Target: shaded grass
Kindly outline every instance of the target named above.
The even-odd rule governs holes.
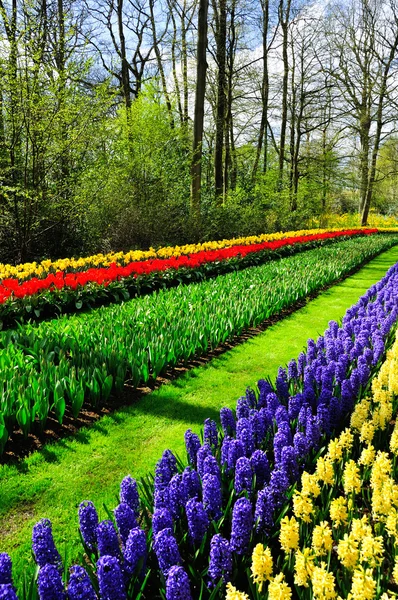
[[[259,378],[267,376],[275,377],[278,367],[299,354],[309,337],[315,338],[323,332],[331,319],[340,320],[350,306],[398,260],[398,246],[376,258],[354,275],[323,293],[300,310],[272,326],[263,333],[234,348],[205,365],[188,372],[180,378],[144,397],[137,403],[106,416],[89,428],[80,430],[76,436],[59,441],[15,464],[0,466],[0,551],[8,551],[13,558],[15,576],[25,570],[33,570],[30,546],[31,528],[39,518],[48,517],[52,520],[55,539],[62,556],[66,546],[70,546],[71,558],[75,556],[78,541],[77,524],[77,507],[83,499],[93,499],[103,519],[105,515],[102,502],[112,508],[117,504],[118,487],[122,478],[129,473],[138,478],[152,469],[163,451],[167,447],[181,456],[185,453],[183,435],[188,426],[198,432],[206,416],[218,420],[219,409],[223,406],[235,407],[237,397],[245,392],[246,386],[254,386]]]

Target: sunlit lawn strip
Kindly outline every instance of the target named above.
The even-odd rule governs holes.
[[[68,584],[69,599],[77,598],[74,588],[77,573],[87,586],[87,598],[99,591],[101,598],[136,598],[145,589],[145,597],[174,599],[183,598],[218,598],[229,580],[239,585],[246,582],[252,548],[266,536],[273,544],[302,465],[312,465],[315,453],[352,411],[355,400],[365,392],[372,374],[378,369],[397,317],[398,264],[347,312],[341,328],[334,322],[317,342],[309,340],[306,352],[290,362],[287,370],[280,369],[274,387],[268,382],[260,380],[258,397],[251,391],[238,401],[236,416],[228,409],[221,409],[222,433],[214,421],[207,419],[204,426],[204,444],[189,430],[185,434],[188,462],[178,462],[170,451],[165,451],[156,468],[155,476],[142,481],[140,501],[135,481],[128,477],[122,481],[119,507],[98,525],[95,507],[85,501],[80,507],[80,526],[86,554],[85,564],[88,574],[75,566]],[[59,572],[62,561],[53,543],[50,523],[44,520],[34,526],[33,549],[40,568],[38,583],[41,599],[49,586],[58,586],[60,594],[63,588]],[[277,588],[283,583],[276,578],[271,585]],[[295,543],[286,536],[283,544]]]
[[[57,270],[52,267],[51,272],[20,281],[21,277],[5,278],[0,282],[0,320],[5,324],[13,323],[17,317],[37,318],[79,310],[84,307],[127,299],[160,288],[168,287],[184,282],[199,281],[223,273],[245,268],[332,242],[357,236],[377,234],[377,229],[355,229],[290,237],[252,244],[242,244],[216,249],[208,249],[188,254],[178,253],[167,258],[156,258],[122,264],[113,263],[103,267]]]
[[[344,275],[391,244],[392,237],[375,236],[366,239],[358,238],[257,267],[231,274],[193,286],[183,286],[134,300],[122,305],[107,307],[80,317],[65,318],[36,326],[28,325],[12,331],[3,332],[0,337],[0,388],[3,392],[0,402],[0,449],[1,451],[15,426],[19,426],[27,437],[33,426],[44,428],[50,409],[62,423],[67,402],[76,418],[85,399],[95,405],[108,400],[111,392],[120,393],[128,378],[134,387],[156,377],[168,367],[202,354],[241,333],[249,326],[256,325],[285,308]]]

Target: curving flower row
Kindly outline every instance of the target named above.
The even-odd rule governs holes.
[[[349,415],[364,429],[357,417],[356,399],[366,393],[372,376],[378,369],[398,316],[398,265],[394,265],[380,282],[373,286],[346,314],[340,327],[334,321],[316,343],[309,339],[306,351],[290,362],[287,369],[280,368],[274,386],[263,380],[258,383],[258,397],[250,390],[237,402],[236,415],[228,407],[220,411],[221,429],[209,418],[204,423],[203,441],[189,429],[185,435],[188,463],[182,463],[167,449],[157,464],[154,477],[149,477],[139,485],[128,475],[120,485],[120,502],[109,519],[100,521],[94,504],[86,500],[79,506],[79,525],[86,555],[84,566],[76,565],[70,569],[66,591],[62,580],[63,566],[52,536],[51,522],[43,518],[33,529],[32,548],[39,568],[37,582],[40,599],[54,598],[123,600],[140,596],[170,600],[214,599],[224,595],[225,585],[230,599],[248,597],[236,590],[247,585],[246,571],[250,566],[259,594],[269,578],[268,599],[292,597],[290,582],[285,575],[293,565],[293,552],[314,512],[313,497],[329,494],[319,488],[319,480],[329,486],[339,466],[332,462],[350,447],[352,435],[349,431],[329,445],[329,455],[318,460],[315,478],[303,474],[307,488],[293,495],[295,517],[286,516],[286,503],[291,497],[300,474],[307,465],[312,465],[317,452]],[[329,593],[331,578],[323,560],[331,551],[331,528],[320,508],[320,526],[312,536],[310,553],[317,551],[320,558],[310,576],[314,599],[333,598]],[[10,558],[3,554],[0,558],[0,597],[17,598],[12,586]],[[357,465],[349,463],[342,480],[348,500],[359,497]],[[368,561],[358,575],[365,581],[373,560],[378,564],[380,553],[376,543],[364,549]],[[337,527],[344,522],[352,507],[340,500],[333,505],[333,520]],[[385,409],[371,411],[367,413],[379,423],[390,421]],[[273,547],[278,529],[286,558],[277,558]],[[303,550],[298,562],[302,566],[302,577],[312,556]],[[260,546],[267,539],[270,550]]]
[[[91,268],[82,271],[72,272],[65,270],[58,270],[39,277],[35,276],[21,282],[19,277],[9,278],[3,278],[0,284],[0,304],[5,304],[8,300],[28,298],[47,291],[76,290],[91,284],[107,287],[111,283],[126,279],[164,273],[165,271],[194,270],[206,265],[229,261],[235,259],[242,259],[250,255],[266,252],[274,252],[281,248],[343,237],[352,237],[358,235],[370,235],[378,232],[377,228],[365,230],[347,230],[335,232],[329,232],[300,236],[287,237],[283,239],[258,243],[246,244],[239,244],[219,249],[208,249],[185,254],[181,254],[167,258],[151,258],[143,260],[133,260],[123,267],[114,262],[105,267]]]
[[[290,243],[294,243],[295,238],[308,238],[308,242],[314,236],[335,233],[346,235],[354,232],[359,233],[377,233],[377,228],[344,227],[340,228],[317,229],[293,231],[242,237],[225,240],[204,242],[197,244],[188,244],[183,246],[163,247],[156,250],[152,247],[147,251],[135,250],[127,252],[110,252],[106,254],[100,253],[87,257],[61,259],[53,261],[48,259],[40,262],[23,263],[15,266],[0,263],[0,281],[11,278],[15,278],[22,282],[33,277],[44,278],[50,274],[54,274],[60,271],[65,273],[84,271],[89,268],[105,268],[114,265],[118,267],[141,261],[149,261],[159,259],[177,258],[215,250],[220,250],[234,247],[247,246],[290,239]]]

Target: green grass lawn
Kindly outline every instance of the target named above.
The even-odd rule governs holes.
[[[39,518],[48,517],[52,521],[55,540],[62,555],[68,545],[72,559],[78,542],[77,521],[77,509],[80,502],[86,499],[93,500],[104,518],[103,502],[111,508],[116,506],[119,483],[127,473],[138,478],[152,469],[166,447],[180,455],[184,454],[184,432],[189,427],[198,432],[206,416],[218,420],[219,409],[224,406],[235,407],[237,398],[244,393],[247,386],[254,386],[259,378],[267,376],[275,377],[278,367],[285,364],[302,350],[309,336],[314,338],[323,333],[330,319],[340,320],[350,306],[398,260],[398,246],[376,258],[354,275],[323,293],[296,312],[269,328],[263,333],[236,347],[201,367],[188,372],[184,376],[144,397],[139,402],[103,418],[91,427],[80,431],[78,435],[47,446],[41,451],[14,465],[0,467],[0,552],[7,551],[13,557],[15,579],[19,581],[21,570],[33,570],[30,545],[32,527]]]

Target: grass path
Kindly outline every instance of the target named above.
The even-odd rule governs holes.
[[[324,331],[330,319],[340,320],[350,306],[398,260],[398,247],[394,247],[373,260],[356,274],[324,292],[301,309],[271,327],[261,334],[236,347],[205,365],[188,372],[177,380],[142,398],[138,403],[103,418],[88,429],[83,429],[75,436],[47,446],[41,451],[14,465],[0,466],[0,552],[7,551],[12,555],[15,575],[25,569],[33,569],[30,547],[32,526],[39,518],[46,517],[52,520],[54,537],[62,555],[67,544],[72,548],[77,541],[77,507],[83,499],[92,499],[104,519],[103,502],[112,508],[117,504],[118,487],[122,478],[129,473],[138,478],[151,470],[165,448],[169,448],[180,455],[184,454],[183,434],[189,426],[198,433],[206,416],[217,419],[220,408],[224,406],[235,407],[238,396],[244,394],[246,387],[255,385],[257,380],[268,375],[274,378],[279,367],[298,355],[309,337],[315,338]]]

